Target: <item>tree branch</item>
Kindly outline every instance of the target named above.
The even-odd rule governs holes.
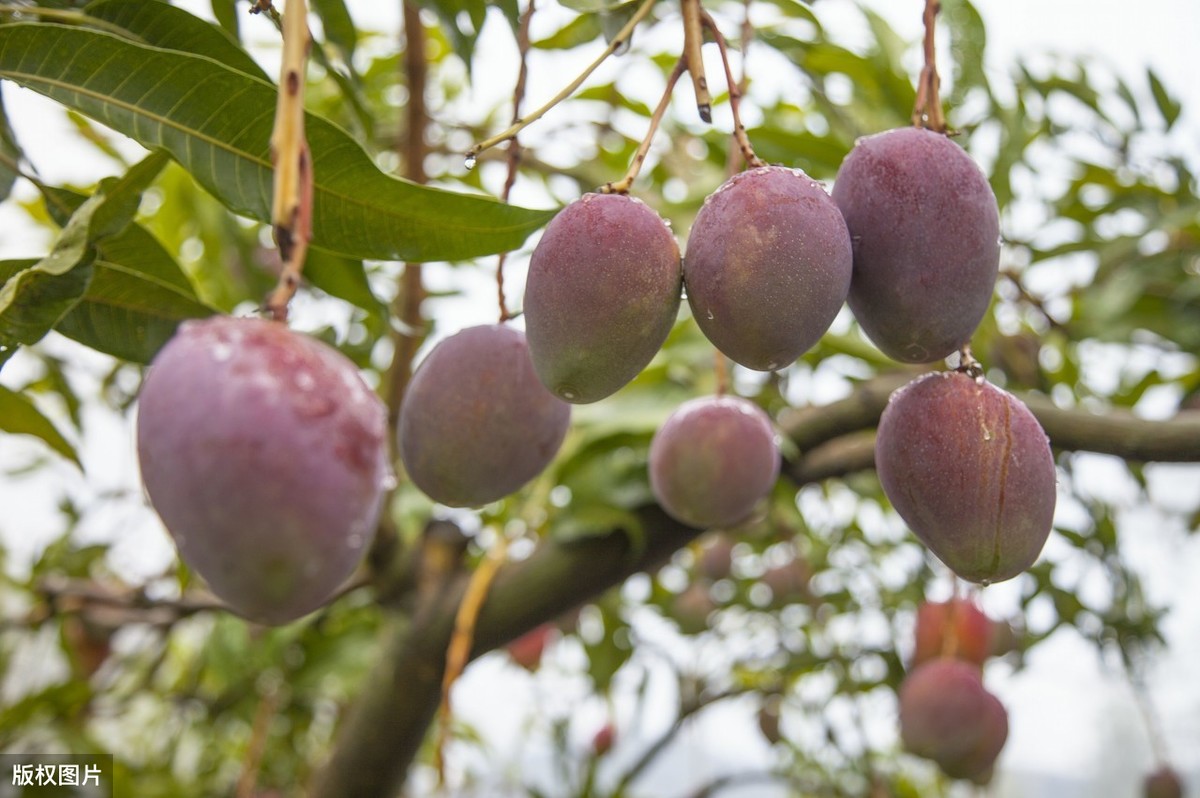
[[[1125,409],[1110,409],[1100,412],[1092,412],[1080,407],[1060,408],[1044,395],[1031,392],[1015,392],[1038,419],[1054,447],[1063,450],[1110,454],[1135,462],[1200,462],[1200,411],[1183,411],[1166,420],[1142,419]],[[778,422],[785,435],[804,453],[816,454],[816,448],[841,436],[874,428],[892,392],[912,379],[917,372],[908,371],[884,375],[864,382],[847,398],[822,406],[812,406],[784,411]],[[823,468],[832,468],[827,450],[822,452]],[[831,471],[827,476],[841,475]]]
[[[396,794],[419,747],[438,704],[440,683],[457,607],[465,590],[467,578],[460,576],[449,581],[407,621],[398,618],[386,650],[340,730],[331,759],[318,775],[311,798],[380,798]],[[566,543],[547,538],[527,560],[509,563],[500,569],[478,619],[471,659],[510,641],[534,627],[595,596],[637,572],[657,567],[702,531],[676,523],[655,506],[637,512],[645,533],[644,545],[635,550],[622,532]]]
[[[320,773],[313,798],[382,798],[397,792],[434,716],[455,614],[467,584],[464,574],[442,580],[438,589],[407,621],[398,619],[387,650],[340,731],[331,760]],[[645,529],[645,548],[634,550],[620,531],[571,543],[545,539],[527,560],[505,564],[499,572],[479,616],[471,658],[504,644],[641,571],[653,569],[701,532],[674,522],[655,506],[638,512]],[[873,465],[874,429],[892,391],[909,381],[917,372],[898,371],[864,382],[847,398],[822,406],[788,410],[779,419],[780,428],[800,447],[801,455],[784,468],[797,485],[868,469]],[[1053,444],[1060,449],[1105,452],[1131,460],[1200,461],[1200,412],[1184,412],[1166,421],[1149,421],[1119,409],[1097,414],[1079,408],[1062,410],[1040,395],[1019,394],[1043,424]]]

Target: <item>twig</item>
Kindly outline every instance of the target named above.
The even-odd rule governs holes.
[[[507,538],[500,535],[488,554],[472,574],[455,616],[453,632],[447,649],[446,662],[441,688],[440,724],[435,756],[439,783],[445,786],[445,748],[448,738],[452,714],[451,697],[452,687],[464,670],[469,659],[474,640],[475,627],[495,575],[507,558]]]
[[[706,79],[702,56],[703,35],[702,28],[702,9],[700,0],[681,0],[680,4],[684,27],[683,61],[692,78],[699,116],[705,123],[711,123],[712,119],[711,112],[712,102]]]
[[[253,722],[251,736],[243,766],[235,790],[235,798],[253,798],[263,755],[271,723],[278,709],[283,688],[279,686],[272,686],[260,698]]]
[[[1144,724],[1155,761],[1158,766],[1166,766],[1169,761],[1168,752],[1159,717],[1142,682],[1134,673],[1126,651],[1122,648],[1121,655],[1121,660],[1126,677],[1131,689],[1135,702]]]
[[[650,120],[649,128],[638,148],[626,175],[619,181],[607,183],[599,189],[603,193],[624,194],[628,192],[640,172],[653,139],[668,106],[674,89],[679,79],[686,68],[686,59],[680,58],[668,78],[665,90]]]
[[[747,164],[754,168],[766,165],[754,152],[740,116],[740,104],[741,96],[738,82],[734,79],[728,53],[727,41],[711,16],[706,12],[702,12],[702,20],[705,28],[709,30],[718,46],[726,77],[729,93],[730,108],[734,124],[733,135]]]
[[[777,782],[784,781],[785,777],[777,772],[765,770],[761,771],[751,771],[729,774],[715,778],[707,784],[689,794],[689,798],[707,798],[727,788],[761,782]],[[805,790],[805,794],[812,794]]]
[[[516,124],[520,119],[520,110],[525,97],[528,69],[528,54],[531,47],[530,27],[532,16],[535,10],[536,0],[530,0],[521,18],[517,33],[517,41],[519,56],[519,65],[517,79],[514,87],[512,104],[513,108],[512,124]],[[521,146],[516,135],[511,138],[507,151],[507,173],[501,196],[502,201],[507,202],[515,183],[522,154]],[[511,317],[507,309],[504,288],[504,269],[508,252],[502,252],[498,257],[496,269],[497,297],[499,309],[499,320],[502,324]]]
[[[721,396],[728,392],[729,382],[728,368],[724,354],[719,350],[714,347],[714,369],[716,380],[716,395]]]
[[[746,59],[750,42],[753,38],[754,30],[750,15],[751,0],[744,0],[744,10],[741,28],[742,71],[737,84],[737,92],[740,98],[745,95],[748,88],[749,76],[746,67]],[[734,138],[730,138],[727,159],[727,176],[731,177],[740,170],[744,161],[741,155],[740,143]]]
[[[676,736],[686,721],[705,708],[725,699],[742,695],[747,691],[745,689],[737,688],[717,693],[688,702],[681,702],[680,710],[674,722],[655,742],[650,745],[622,776],[613,792],[616,796],[626,794],[634,781],[662,752]]]
[[[253,15],[262,13],[266,13],[271,19],[277,23],[280,21],[280,15],[273,5],[272,0],[252,0],[249,13]]]
[[[574,79],[546,103],[502,132],[472,146],[465,155],[468,166],[473,166],[479,153],[514,137],[523,129],[538,120],[559,103],[566,99],[610,56],[623,46],[639,23],[646,17],[656,0],[643,0],[642,4],[635,13],[610,42],[603,52]]]
[[[936,55],[935,40],[936,18],[941,8],[939,0],[926,0],[923,14],[924,32],[923,48],[924,64],[920,74],[916,99],[912,116],[913,126],[926,128],[944,134],[947,129],[940,98],[940,80],[936,66]]]
[[[308,28],[306,0],[287,0],[283,22],[283,59],[274,128],[271,139],[272,160],[275,168],[272,220],[274,235],[283,263],[278,284],[266,302],[267,309],[277,321],[286,321],[288,305],[298,288],[311,233],[313,182],[311,156],[304,132],[304,88],[307,57],[311,40]]]
[[[426,102],[427,68],[426,36],[417,3],[407,0],[403,3],[404,25],[404,51],[403,66],[408,89],[408,101],[405,108],[405,134],[397,145],[403,157],[405,179],[423,185],[427,180],[424,162],[429,148],[424,138],[429,118]],[[404,395],[413,372],[413,361],[424,337],[421,308],[425,295],[422,264],[409,262],[404,265],[400,288],[393,304],[393,312],[401,323],[395,326],[392,333],[393,357],[387,380],[387,399],[390,429],[395,429]]]
[[[189,593],[177,599],[150,599],[143,588],[120,588],[107,586],[93,581],[56,577],[46,577],[38,582],[35,589],[47,600],[52,614],[72,614],[85,613],[92,607],[107,607],[127,611],[133,616],[129,620],[160,626],[168,626],[182,619],[201,612],[222,611],[237,614],[210,594]]]
[[[82,25],[106,31],[127,39],[131,37],[131,31],[100,18],[91,16],[81,12],[61,9],[44,8],[3,3],[0,7],[0,13],[15,14],[26,14],[52,20]]]

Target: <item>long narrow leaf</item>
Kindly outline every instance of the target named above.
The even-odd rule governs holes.
[[[118,178],[108,178],[102,181],[99,190],[80,204],[65,225],[52,251],[38,262],[6,278],[0,293],[0,366],[9,359],[19,346],[37,342],[59,323],[83,297],[93,278],[97,243],[122,233],[137,211],[142,193],[166,164],[165,156],[153,153]]]
[[[147,44],[166,49],[177,50],[211,58],[227,66],[252,76],[267,80],[267,73],[224,30],[162,0],[96,0],[85,7],[84,11],[89,16],[120,27]]]
[[[0,431],[12,434],[28,434],[39,438],[55,451],[82,468],[81,463],[74,448],[49,420],[45,417],[27,397],[0,385]]]
[[[125,133],[149,148],[164,148],[207,189],[235,211],[265,221],[270,215],[272,173],[268,145],[275,99],[273,86],[208,59],[142,45],[102,32],[45,23],[19,23],[0,27],[0,76],[37,91]],[[306,124],[314,161],[315,189],[313,225],[314,245],[354,257],[421,261],[465,259],[517,248],[533,230],[546,223],[554,212],[525,209],[482,198],[417,185],[389,177],[377,169],[358,143],[332,124],[310,114]]]
[[[172,287],[129,267],[104,260],[94,262],[94,275],[83,298],[54,327],[60,333],[96,350],[132,362],[147,364],[175,332],[181,320],[210,316],[217,311]]]
[[[0,99],[0,201],[7,199],[10,194],[18,176],[18,166],[23,158],[23,154],[18,144],[10,123],[1,98]]]

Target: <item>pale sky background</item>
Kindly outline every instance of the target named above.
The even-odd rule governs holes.
[[[1060,633],[1034,652],[1027,670],[1015,675],[1005,663],[990,666],[986,680],[1010,710],[1011,734],[1000,762],[997,795],[1102,798],[1134,795],[1142,773],[1151,766],[1149,747],[1126,681],[1075,633]],[[1177,133],[1200,165],[1200,0],[976,0],[988,24],[990,65],[998,76],[1015,56],[1049,52],[1100,55],[1137,85],[1144,85],[1144,68],[1151,63],[1186,108]],[[1192,775],[1192,797],[1200,796],[1200,609],[1200,540],[1187,540],[1152,507],[1142,505],[1112,460],[1099,456],[1078,457],[1080,478],[1122,503],[1122,542],[1127,559],[1144,575],[1152,602],[1174,607],[1164,626],[1171,645],[1151,672],[1151,698],[1162,717],[1164,735],[1175,761]],[[572,737],[582,746],[605,716],[604,705],[583,701],[579,649],[563,645],[552,653],[550,665],[536,680],[517,672],[502,657],[487,657],[470,670],[456,692],[456,708],[490,740],[498,769],[486,795],[513,774],[547,765],[550,754],[526,733],[526,711],[573,715]],[[85,418],[86,437],[81,446],[88,478],[59,462],[38,478],[0,481],[0,534],[17,562],[26,561],[58,527],[53,508],[63,485],[80,501],[94,500],[109,489],[138,490],[131,430],[92,410]],[[772,755],[753,726],[753,705],[733,704],[711,711],[689,727],[644,784],[649,794],[676,795],[686,792],[680,778],[703,780],[714,773],[767,766]],[[83,184],[115,171],[115,165],[82,147],[54,103],[5,83],[3,96],[21,143],[46,180]],[[113,564],[133,576],[148,575],[172,557],[173,549],[151,512],[130,502],[115,501],[91,517],[80,537],[114,542]],[[512,43],[503,36],[484,36],[477,59],[475,98],[508,97],[514,72]],[[491,277],[479,273],[464,299],[433,306],[445,333],[492,315]],[[42,255],[47,241],[10,202],[0,206],[0,257]],[[585,51],[568,57],[534,54],[528,96],[533,104],[552,94],[590,56]],[[667,719],[665,712],[649,712],[641,729],[630,728],[633,684],[626,684],[616,702],[620,743],[612,757],[628,761]],[[1150,466],[1155,499],[1183,507],[1200,497],[1200,480],[1194,467]],[[915,40],[920,32],[920,0],[873,0],[867,4],[886,15],[903,35]],[[393,31],[398,27],[398,3],[347,0],[358,25]],[[844,0],[820,0],[816,10],[828,27],[857,36],[856,13]],[[41,451],[30,439],[0,436],[0,468],[28,462]],[[59,338],[49,345],[97,376],[104,360]],[[1013,610],[1016,592],[1012,583],[985,590],[983,603],[997,615]],[[566,12],[542,0],[534,37],[555,30]],[[20,386],[30,366],[18,356],[0,376],[3,385]],[[638,618],[639,632],[670,644],[674,634],[652,618]],[[294,315],[301,328],[323,322],[321,309],[302,303]],[[662,689],[652,693],[663,710],[675,701],[661,670],[650,669]],[[270,40],[261,19],[242,21],[255,40]],[[545,205],[545,198],[519,186],[514,201]],[[698,656],[709,662],[722,652],[702,646]],[[610,63],[591,82],[600,82],[621,66]],[[206,15],[206,0],[180,3]],[[728,795],[769,795],[760,786]],[[759,82],[770,78],[756,71],[753,51],[749,66]],[[266,52],[262,62],[274,71],[273,53]],[[18,194],[28,199],[34,192],[20,184]],[[538,145],[536,126],[525,141]]]

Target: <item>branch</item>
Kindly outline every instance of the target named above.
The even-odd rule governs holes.
[[[52,614],[87,614],[102,606],[120,613],[120,621],[112,621],[114,626],[130,623],[143,623],[154,626],[169,627],[180,620],[202,612],[215,611],[236,613],[209,593],[200,591],[189,592],[176,599],[150,599],[143,588],[137,588],[109,585],[88,579],[79,579],[57,576],[47,576],[36,583],[34,591],[44,597]]]
[[[388,647],[341,727],[331,759],[318,775],[311,798],[384,798],[397,792],[433,718],[457,607],[465,592],[465,576],[446,581],[426,605],[414,613],[411,621],[397,618]],[[702,531],[676,523],[655,506],[637,512],[645,533],[644,543],[636,549],[622,532],[566,543],[547,538],[527,560],[507,563],[497,574],[477,622],[471,658],[506,643],[567,610],[594,597],[633,574],[659,566]]]
[[[539,119],[555,106],[573,94],[586,79],[610,56],[617,52],[630,38],[635,28],[649,12],[654,4],[655,0],[645,0],[626,24],[613,38],[603,52],[563,89],[543,105],[502,132],[471,147],[466,154],[466,160],[469,169],[474,165],[479,153],[514,137],[523,129]]]
[[[779,420],[784,432],[801,450],[802,456],[784,464],[783,472],[799,486],[874,468],[874,429],[892,391],[906,383],[910,374],[891,374],[863,383],[850,397],[828,405],[787,411]],[[1094,414],[1081,408],[1060,409],[1042,394],[1016,393],[1038,419],[1054,447],[1062,450],[1091,452],[1115,455],[1129,461],[1152,462],[1200,462],[1200,412],[1184,411],[1169,419],[1161,421],[1142,419],[1125,410],[1112,410]]]
[[[625,176],[617,182],[609,182],[599,190],[604,193],[627,194],[640,172],[652,142],[671,99],[673,91],[686,66],[686,61],[680,58],[667,79],[666,86],[658,104],[651,117],[648,131],[639,146]]]
[[[728,87],[730,108],[733,119],[733,136],[741,151],[743,158],[748,166],[754,168],[766,165],[754,152],[745,128],[741,120],[740,109],[741,92],[740,84],[733,76],[729,58],[727,42],[715,21],[707,12],[702,12],[702,21],[705,28],[709,30],[717,44],[721,56]]]
[[[698,113],[702,121],[709,124],[712,120],[711,111],[712,102],[707,83],[702,57],[703,35],[702,30],[702,9],[700,0],[681,0],[680,6],[684,25],[684,52],[681,60],[692,77]]]
[[[396,794],[434,716],[455,616],[468,580],[464,574],[446,574],[410,619],[396,618],[388,647],[341,727],[331,759],[319,774],[313,798],[382,798]],[[634,573],[655,568],[701,532],[674,522],[655,506],[638,511],[645,533],[644,547],[633,549],[627,536],[619,532],[568,543],[546,538],[528,559],[501,567],[478,619],[471,659],[501,645],[618,584]],[[872,467],[874,429],[892,391],[920,373],[900,370],[862,383],[849,397],[827,405],[786,411],[779,420],[780,428],[798,445],[802,456],[786,464],[786,472],[798,485]],[[1200,412],[1185,412],[1165,421],[1149,421],[1118,410],[1098,414],[1079,409],[1059,409],[1042,396],[1018,394],[1038,417],[1057,448],[1111,453],[1131,460],[1200,461]]]
[[[725,699],[742,695],[747,691],[744,689],[735,689],[699,697],[690,701],[682,701],[676,719],[666,731],[653,743],[640,756],[621,777],[613,791],[615,795],[626,795],[633,783],[661,754],[676,737],[688,720],[705,708]]]
[[[914,126],[927,128],[940,133],[946,133],[947,128],[940,97],[940,79],[937,71],[935,38],[936,18],[941,9],[939,0],[926,0],[923,15],[924,30],[923,49],[924,64],[919,77],[917,94],[912,115],[912,121]]]
[[[512,105],[512,124],[517,124],[520,120],[521,108],[525,95],[528,72],[528,56],[532,45],[530,31],[532,17],[536,9],[536,0],[530,0],[520,19],[516,38],[518,47],[519,60],[518,73],[514,87]],[[507,172],[500,199],[507,204],[516,180],[522,156],[522,148],[515,134],[509,142],[506,155]],[[500,324],[512,318],[507,309],[504,284],[504,270],[508,252],[501,252],[498,257],[496,269],[496,284]]]
[[[272,227],[282,262],[282,268],[278,284],[264,304],[276,321],[286,321],[289,303],[298,289],[311,233],[313,182],[311,155],[305,135],[304,85],[307,61],[311,41],[307,21],[307,5],[305,0],[289,0],[283,19],[283,59],[274,124],[270,145],[274,172],[274,189],[272,211]]]

